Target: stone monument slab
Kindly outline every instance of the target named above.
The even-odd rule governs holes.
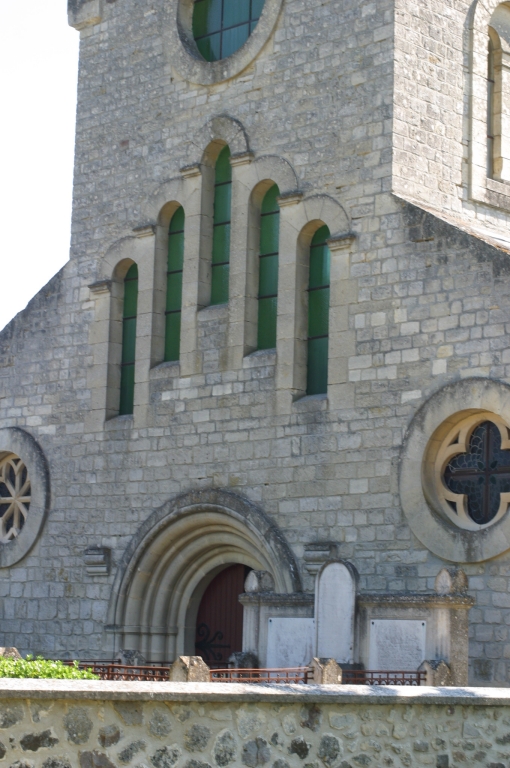
[[[314,656],[315,634],[315,620],[308,618],[283,618],[272,617],[268,621],[267,667],[272,668],[282,668],[307,666]]]
[[[421,620],[391,620],[371,620],[370,625],[369,666],[370,670],[393,671],[417,671],[426,657],[426,622]]]
[[[356,588],[355,570],[347,564],[342,562],[330,562],[323,567],[317,576],[316,585],[315,615],[316,619],[316,656],[335,659],[339,663],[352,663],[354,654],[354,631]]]

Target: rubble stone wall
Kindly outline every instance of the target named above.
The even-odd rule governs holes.
[[[110,683],[71,683],[67,681],[2,681],[0,688],[0,758],[2,765],[19,768],[120,768],[124,766],[149,766],[153,768],[225,768],[229,766],[280,768],[358,768],[431,766],[437,768],[508,766],[510,733],[510,690],[477,689],[365,689],[358,687],[319,686],[270,688],[241,685]]]

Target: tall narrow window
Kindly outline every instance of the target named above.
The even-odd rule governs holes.
[[[330,252],[326,242],[331,233],[327,226],[322,226],[315,234],[311,242],[310,251],[308,300],[308,354],[307,377],[307,395],[327,393],[328,369],[329,302],[330,296]]]
[[[278,276],[279,222],[280,216],[280,211],[277,199],[279,195],[279,187],[275,184],[267,192],[262,203],[260,225],[259,289],[258,300],[258,349],[272,349],[276,347],[277,308]]]
[[[168,249],[167,288],[165,345],[165,361],[178,361],[180,356],[180,344],[181,322],[184,243],[184,226],[185,216],[183,207],[179,207],[173,216],[169,226]]]
[[[138,288],[138,267],[134,263],[127,272],[124,283],[123,324],[122,349],[121,374],[119,415],[132,414],[134,405],[135,365],[137,310]]]
[[[488,63],[487,86],[488,101],[487,106],[487,174],[488,178],[492,178],[494,174],[494,95],[495,89],[494,56],[494,44],[489,36],[488,51]]]
[[[230,162],[230,150],[226,145],[218,156],[215,171],[214,218],[211,289],[211,305],[226,303],[229,299],[229,271],[230,249],[231,209],[232,176]]]

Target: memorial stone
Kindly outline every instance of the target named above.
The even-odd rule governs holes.
[[[419,620],[371,620],[370,627],[369,665],[371,670],[392,671],[416,671],[425,659],[426,622]]]
[[[268,668],[283,668],[307,666],[314,655],[315,635],[315,620],[308,618],[287,618],[273,617],[268,620],[268,633],[267,664]]]
[[[351,566],[342,562],[332,562],[326,564],[317,575],[315,608],[316,614],[316,656],[335,659],[340,663],[353,663],[356,582],[355,573]]]

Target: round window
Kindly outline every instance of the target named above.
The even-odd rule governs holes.
[[[256,26],[261,15],[265,0],[195,0],[193,11],[193,35],[199,51],[206,61],[213,62],[228,58],[243,46]]]
[[[13,454],[0,458],[0,543],[6,543],[18,537],[24,525],[28,515],[31,499],[31,487],[27,468],[20,458]]]

